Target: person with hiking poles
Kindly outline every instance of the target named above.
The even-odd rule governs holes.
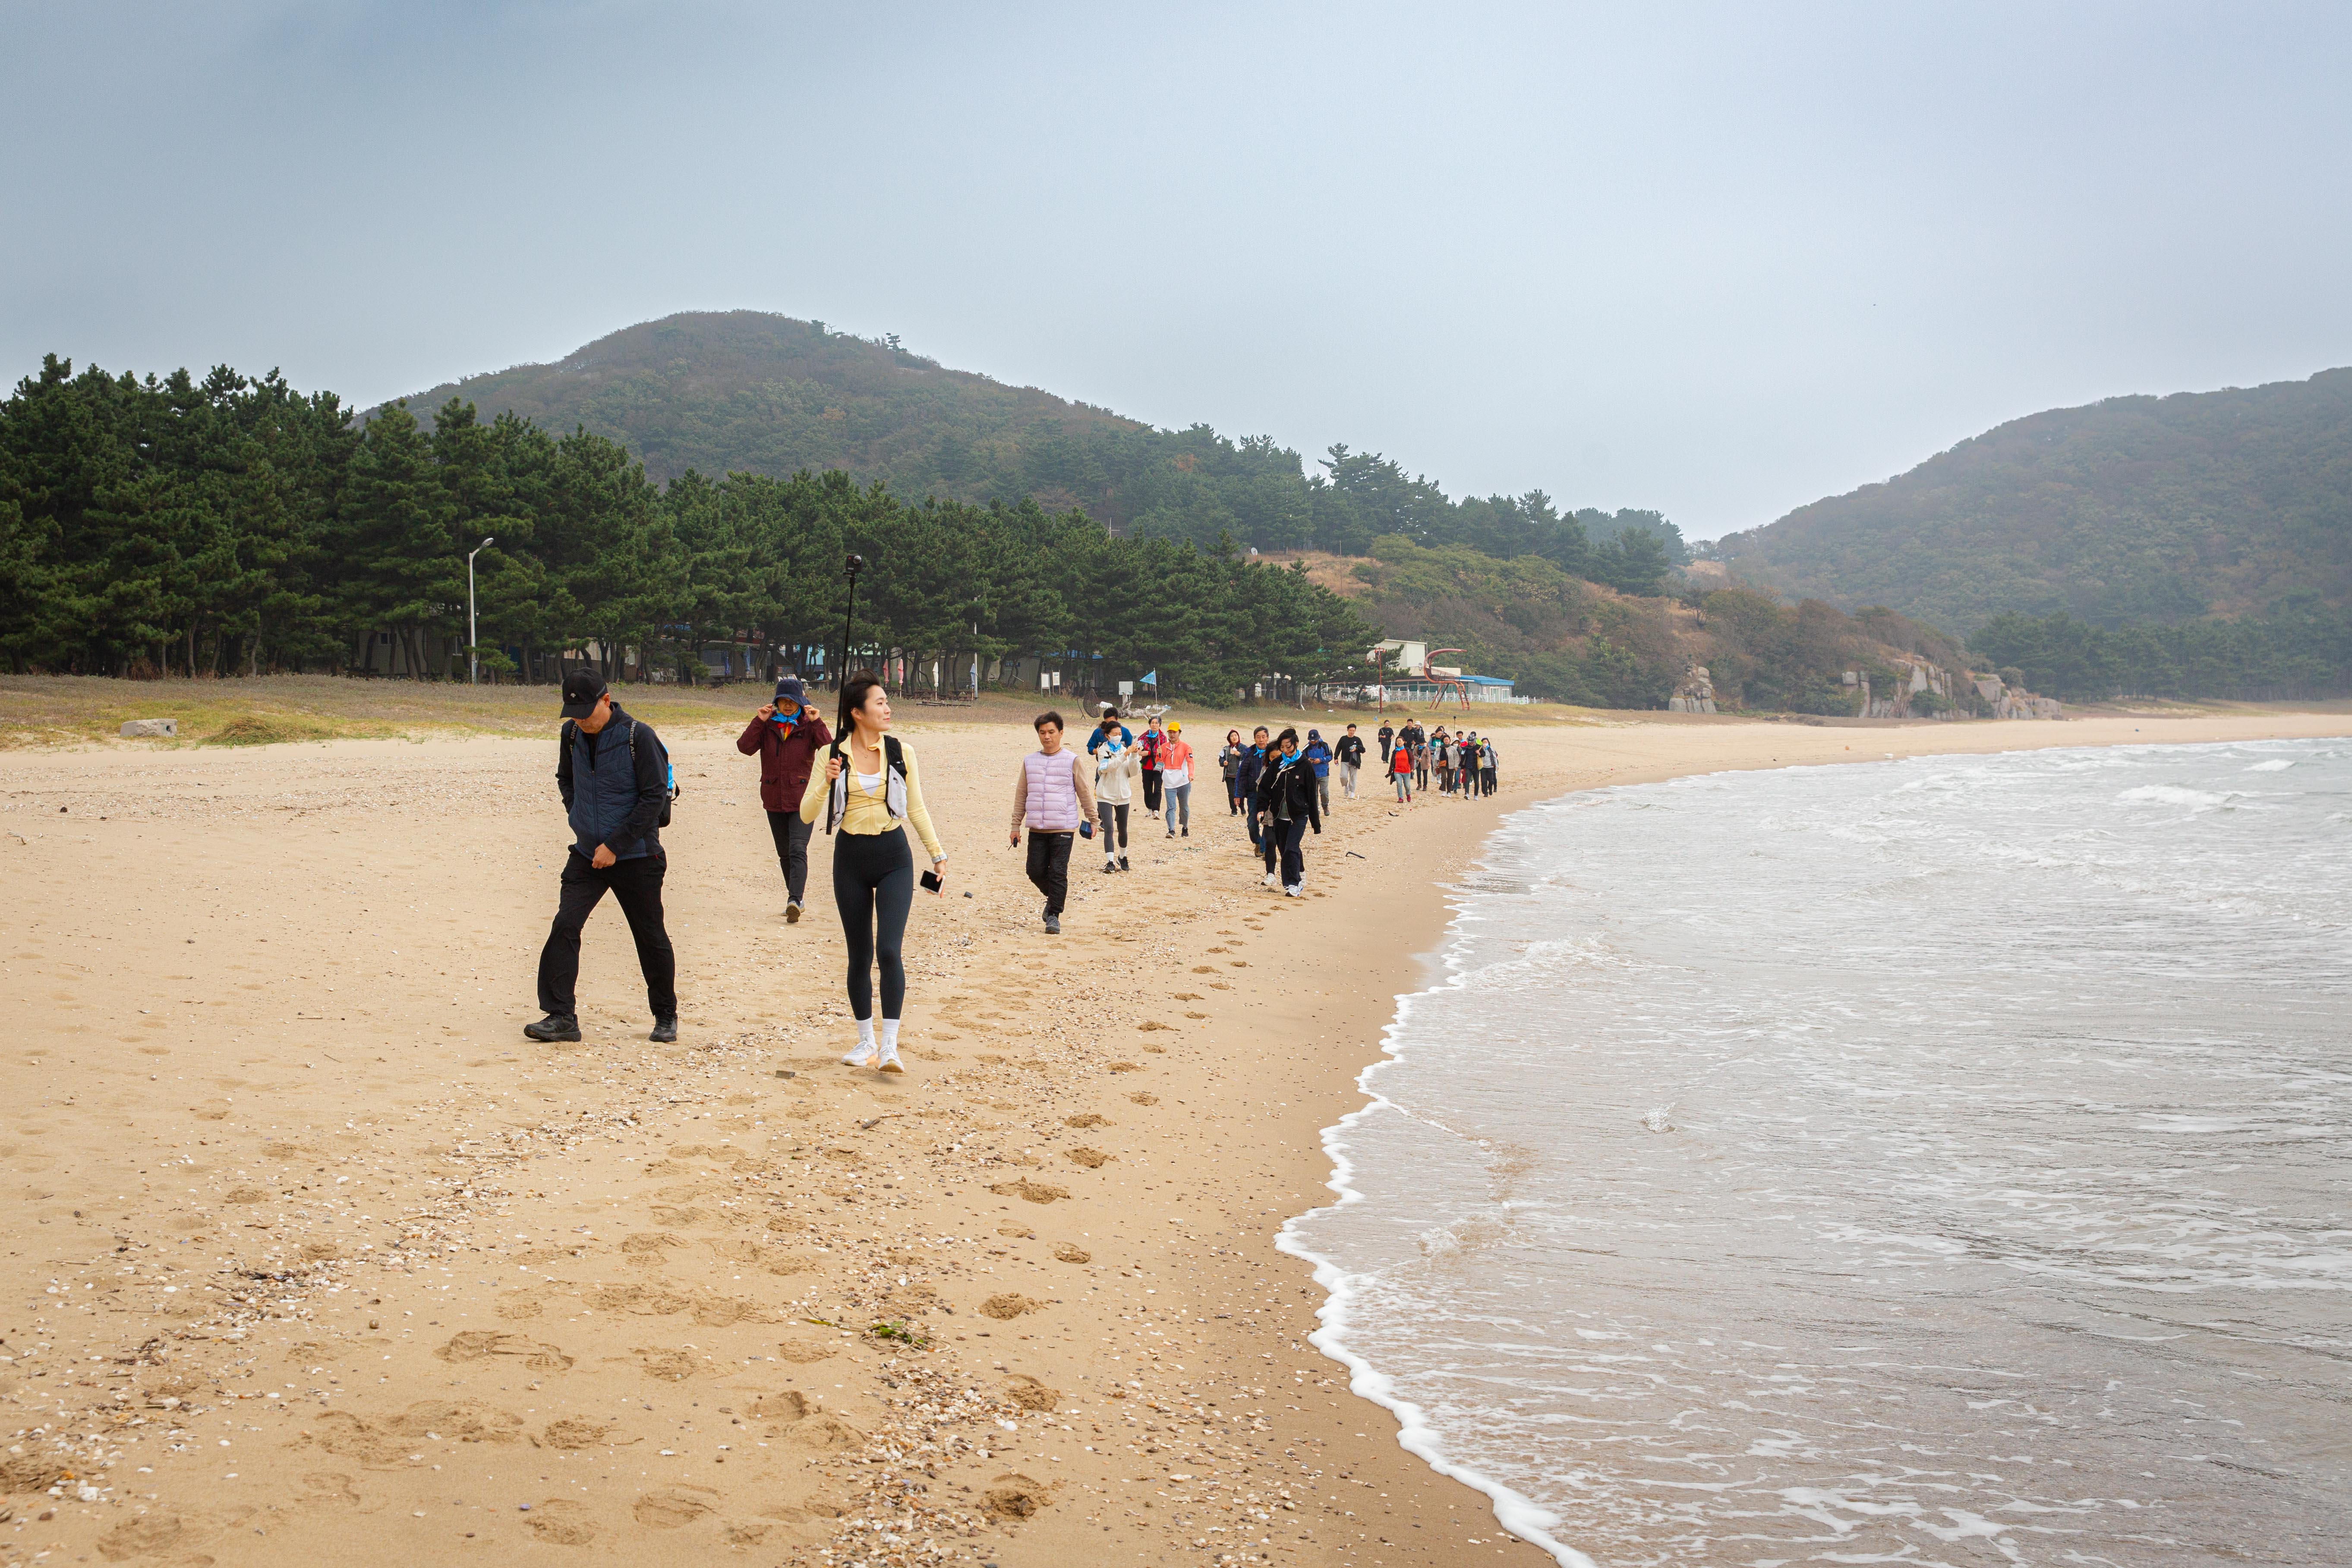
[[[613,892],[630,927],[654,1019],[650,1040],[667,1044],[677,1039],[675,952],[665,928],[661,893],[667,862],[657,831],[667,819],[672,792],[667,752],[654,731],[620,708],[595,670],[574,668],[563,679],[557,784],[573,837],[560,879],[559,907],[540,958],[536,987],[542,1018],[523,1027],[527,1037],[539,1042],[580,1041],[575,998],[582,931],[590,914],[607,891]]]
[[[1067,892],[1067,867],[1075,838],[1084,824],[1091,823],[1097,810],[1088,765],[1082,754],[1064,748],[1064,723],[1059,712],[1048,710],[1033,721],[1040,748],[1024,759],[1015,781],[1010,843],[1018,848],[1024,827],[1028,835],[1027,878],[1046,899],[1042,917],[1046,934],[1058,934]]]
[[[848,676],[841,688],[837,737],[827,749],[823,771],[813,770],[800,804],[800,816],[813,825],[822,812],[827,834],[834,837],[833,885],[847,950],[847,994],[858,1030],[857,1045],[842,1059],[845,1065],[903,1074],[897,1046],[907,984],[900,951],[917,879],[904,826],[911,821],[931,862],[922,885],[937,896],[944,892],[942,870],[947,859],[923,801],[914,750],[887,732],[893,721],[887,689],[871,671]],[[882,1021],[878,1040],[874,1019],[873,971],[879,962]]]

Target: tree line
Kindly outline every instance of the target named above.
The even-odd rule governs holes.
[[[1232,542],[1116,536],[1081,512],[1002,502],[908,501],[839,471],[653,481],[621,445],[581,429],[561,437],[509,414],[487,422],[454,397],[425,421],[397,404],[361,426],[334,394],[298,392],[278,375],[110,375],[51,357],[0,406],[0,658],[10,669],[115,674],[397,668],[415,678],[462,677],[470,651],[498,678],[551,680],[564,663],[593,656],[614,678],[667,669],[693,679],[707,644],[746,642],[785,666],[836,665],[851,551],[867,560],[856,594],[857,657],[891,656],[945,686],[1007,658],[1039,658],[1084,688],[1154,670],[1168,694],[1222,695],[1266,682],[1306,683],[1357,672],[1376,630],[1301,571],[1250,562]],[[473,560],[478,640],[467,640],[467,556]]]

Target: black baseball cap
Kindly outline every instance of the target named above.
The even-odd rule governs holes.
[[[562,688],[562,717],[573,720],[583,718],[593,712],[598,701],[607,691],[606,682],[592,669],[583,668],[574,669],[566,674]]]

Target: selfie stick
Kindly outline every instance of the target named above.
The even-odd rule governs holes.
[[[845,565],[848,577],[848,589],[842,648],[842,663],[836,673],[836,689],[840,689],[846,679],[850,650],[856,577],[863,564],[862,556],[853,552],[846,556]]]

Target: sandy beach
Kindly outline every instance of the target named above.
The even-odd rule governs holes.
[[[608,901],[588,927],[579,1045],[541,1047],[520,1036],[568,837],[554,790],[550,737],[343,741],[223,750],[112,744],[0,753],[0,961],[13,1010],[11,1100],[1,1123],[1,1563],[433,1563],[484,1560],[797,1563],[1535,1563],[1549,1558],[1498,1530],[1486,1501],[1398,1447],[1393,1422],[1307,1343],[1323,1294],[1273,1235],[1325,1194],[1319,1131],[1360,1102],[1353,1083],[1449,916],[1444,891],[1504,810],[1569,791],[1688,774],[1951,752],[2347,734],[2352,714],[2114,715],[2055,723],[1853,726],[1657,715],[1497,727],[1505,790],[1496,800],[1342,801],[1309,849],[1307,898],[1271,896],[1223,802],[1197,797],[1191,837],[1169,840],[1138,811],[1130,875],[1107,878],[1081,847],[1064,935],[1049,938],[1003,828],[1025,726],[901,713],[952,862],[945,898],[919,897],[908,934],[908,1075],[894,1079],[837,1065],[851,1037],[824,839],[813,849],[811,918],[789,927],[751,761],[708,725],[670,735],[680,782],[666,895],[683,1001],[680,1041],[654,1047],[625,922]],[[1204,749],[1231,720],[1182,714]]]

